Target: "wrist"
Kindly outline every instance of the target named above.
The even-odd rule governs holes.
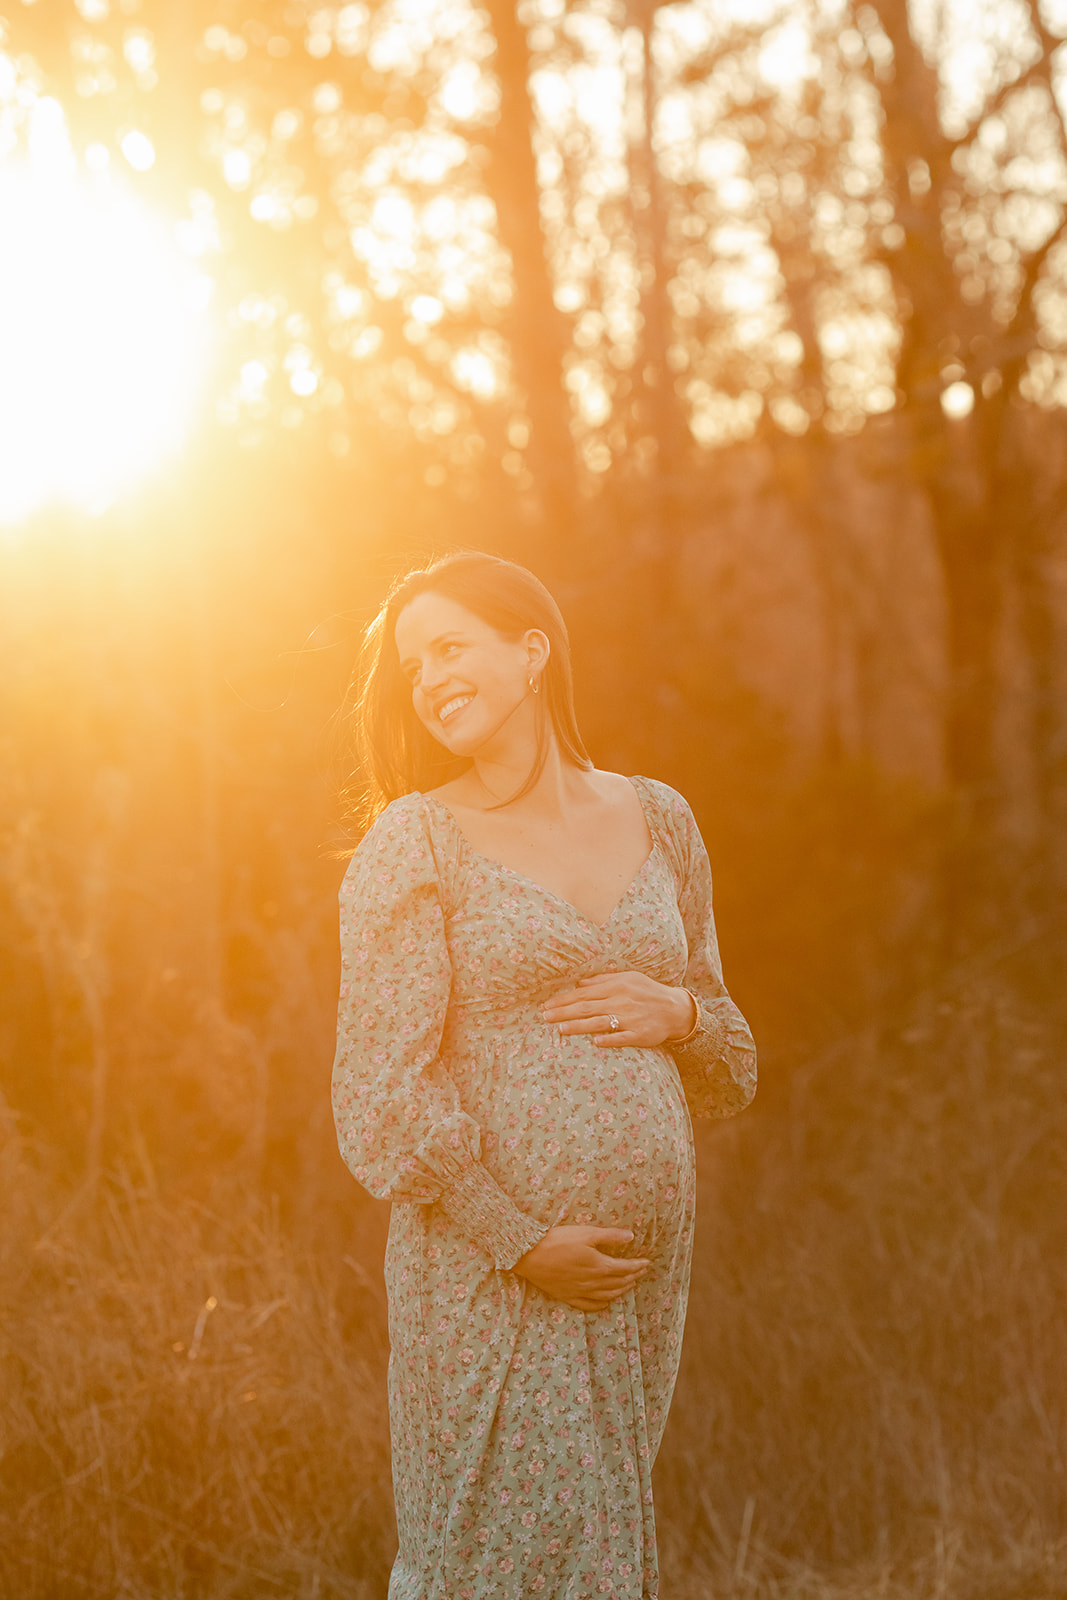
[[[540,1237],[516,1260],[510,1270],[520,1276],[526,1277],[526,1270],[528,1266],[534,1264],[534,1259],[541,1246],[553,1230],[549,1228],[542,1232]]]
[[[687,988],[680,988],[676,992],[681,1002],[679,1009],[679,1025],[666,1041],[669,1046],[676,1046],[687,1042],[695,1036],[700,1026],[700,1008],[696,996]]]

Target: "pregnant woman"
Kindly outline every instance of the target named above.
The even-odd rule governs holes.
[[[755,1051],[748,1027],[724,988],[717,949],[708,859],[688,804],[664,783],[594,769],[574,722],[567,631],[552,597],[526,569],[486,555],[463,552],[405,577],[368,630],[354,726],[374,820],[353,857],[341,891],[342,985],[333,1099],[341,1152],[356,1178],[373,1194],[393,1201],[386,1265],[391,1350],[389,1388],[399,1552],[390,1579],[389,1600],[655,1600],[658,1580],[651,1479],[679,1363],[692,1245],[695,1174],[690,1116],[724,1117],[743,1109],[755,1091]]]

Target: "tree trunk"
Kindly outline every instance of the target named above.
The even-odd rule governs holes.
[[[1049,570],[1053,556],[1049,531],[1055,512],[1053,506],[1029,507],[1020,517],[1013,550],[1015,579],[1019,594],[1023,640],[1027,655],[1031,704],[1030,737],[1037,791],[1038,834],[1030,861],[1031,908],[1039,912],[1055,907],[1062,896],[1067,862],[1064,846],[1064,804],[1067,797],[1067,743],[1064,714],[1060,704],[1057,663],[1059,629]]]
[[[569,421],[569,405],[563,385],[564,359],[569,346],[567,327],[554,302],[552,274],[540,212],[540,194],[534,140],[536,118],[529,88],[531,61],[525,28],[518,18],[514,0],[489,0],[488,9],[496,40],[496,67],[501,96],[498,122],[489,139],[488,189],[497,213],[499,236],[512,261],[514,293],[507,329],[517,383],[524,394],[531,430],[529,462],[539,493],[547,542],[565,546],[575,523],[575,459]]]
[[[677,482],[684,468],[689,436],[688,425],[678,397],[669,355],[672,340],[673,314],[669,291],[670,268],[667,241],[668,216],[654,144],[654,135],[658,97],[652,42],[655,16],[655,0],[634,0],[630,19],[641,35],[641,136],[630,149],[631,193],[630,210],[640,277],[640,301],[643,325],[634,375],[637,428],[655,441],[657,480],[665,512],[672,512]]]

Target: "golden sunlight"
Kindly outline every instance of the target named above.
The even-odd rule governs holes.
[[[97,514],[180,444],[205,375],[209,343],[206,311],[213,283],[184,260],[167,225],[143,205],[108,170],[79,172],[57,101],[44,99],[33,107],[27,157],[0,162],[0,368],[0,522],[13,523],[56,500]],[[147,138],[130,136],[125,158],[142,171],[152,150]]]

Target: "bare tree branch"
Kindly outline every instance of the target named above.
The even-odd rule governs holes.
[[[984,124],[992,117],[999,115],[1014,94],[1044,80],[1042,72],[1042,58],[1039,57],[1015,77],[1003,81],[986,102],[964,132],[949,141],[949,147],[952,153],[969,146],[977,136]]]

